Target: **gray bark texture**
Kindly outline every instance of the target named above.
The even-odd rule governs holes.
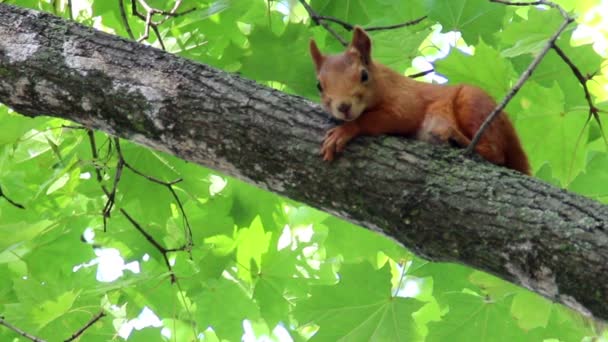
[[[419,255],[434,260],[457,262],[487,271],[562,303],[605,320],[608,316],[608,206],[552,186],[533,178],[477,160],[462,158],[460,150],[434,146],[398,137],[359,138],[350,144],[343,155],[331,164],[323,162],[318,149],[330,123],[319,106],[305,99],[280,92],[228,73],[40,12],[0,4],[0,102],[27,116],[49,115],[72,120],[215,169],[273,192],[297,200],[392,237]]]

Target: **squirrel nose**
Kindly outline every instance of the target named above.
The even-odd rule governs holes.
[[[344,114],[347,114],[351,108],[351,104],[347,103],[341,103],[338,108],[338,110]]]

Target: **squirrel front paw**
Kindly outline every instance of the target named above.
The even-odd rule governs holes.
[[[335,127],[327,131],[325,135],[323,143],[320,150],[320,153],[325,161],[332,161],[337,153],[339,153],[343,151],[347,143],[352,139],[358,134],[358,128],[355,124],[347,123],[340,126]]]

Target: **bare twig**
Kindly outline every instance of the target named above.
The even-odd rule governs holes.
[[[135,37],[131,29],[127,18],[123,0],[118,0],[121,17],[122,20],[126,30],[131,40],[135,40]]]
[[[480,127],[468,146],[465,151],[465,155],[471,155],[473,152],[482,135],[498,114],[502,112],[505,107],[521,88],[531,75],[548,52],[553,46],[555,42],[568,25],[574,21],[561,6],[551,2],[543,0],[526,3],[528,5],[545,5],[558,9],[565,19],[555,32],[549,39],[543,48],[520,77],[515,85],[511,89],[496,108],[491,112]],[[490,1],[510,5],[521,6],[525,3],[517,2],[513,3],[500,0],[490,0]]]
[[[8,197],[4,193],[0,185],[0,198],[4,198],[12,205],[20,209],[25,209],[25,207],[21,204],[18,203],[14,201]]]
[[[426,15],[416,19],[398,24],[389,25],[383,26],[377,26],[367,27],[363,28],[367,31],[387,30],[392,29],[400,28],[410,26],[417,24],[421,22],[428,17]]]
[[[112,189],[107,196],[107,201],[102,212],[104,227],[104,232],[108,231],[107,230],[107,219],[111,216],[111,211],[115,203],[115,198],[118,186],[122,173],[125,164],[124,159],[119,157],[116,167]],[[119,139],[115,138],[115,142]]]
[[[347,46],[348,42],[334,30],[323,20],[319,19],[318,15],[310,5],[304,0],[299,0],[299,1],[304,7],[309,15],[311,19],[315,24],[320,25],[323,27],[340,42],[343,46]]]
[[[422,77],[429,74],[434,72],[436,70],[432,69],[430,69],[414,74],[406,76],[412,78],[417,78]]]
[[[174,189],[172,186],[182,181],[184,179],[180,178],[170,181],[164,181],[146,174],[138,170],[130,164],[125,159],[120,146],[120,141],[116,137],[115,142],[116,149],[119,157],[125,167],[134,173],[154,183],[164,186],[169,190],[176,202],[184,219],[184,225],[186,244],[188,248],[192,247],[192,232],[191,227],[182,203]]]
[[[584,91],[585,97],[589,107],[589,118],[593,117],[598,124],[605,142],[608,144],[608,142],[605,136],[599,115],[600,110],[593,103],[590,92],[587,85],[587,81],[591,80],[595,75],[595,74],[584,76],[577,66],[573,62],[555,42],[552,47],[553,49],[560,57],[570,68],[579,82],[582,86]]]
[[[152,26],[152,28],[154,32],[160,45],[162,50],[166,51],[166,49],[159,30],[157,25]]]
[[[150,28],[152,24],[151,18],[152,20],[152,12],[147,12],[145,21],[145,25],[144,34],[136,41],[141,42],[144,40],[148,39],[149,35]]]
[[[349,31],[352,31],[356,26],[343,20],[330,16],[320,15],[304,0],[299,0],[307,12],[314,23],[323,27],[340,42],[343,46],[347,46],[348,42],[327,24],[327,22],[332,22],[337,24]],[[394,29],[414,25],[419,23],[428,17],[426,15],[416,19],[402,23],[384,26],[379,26],[365,27],[365,31],[372,31]]]
[[[68,339],[64,340],[66,342],[70,342],[76,339],[81,335],[90,327],[106,315],[103,311],[101,311],[96,315],[82,327],[77,331],[71,335]]]
[[[158,27],[169,19],[184,15],[192,12],[196,10],[196,7],[191,8],[183,12],[177,12],[178,9],[182,2],[182,0],[176,0],[173,7],[170,11],[167,11],[151,7],[145,0],[131,0],[132,14],[144,21],[145,23],[144,34],[136,41],[140,42],[149,38],[150,29],[152,29],[155,33],[163,50],[165,49]],[[137,8],[137,1],[142,6],[146,13],[145,15],[139,12]],[[161,15],[165,17],[157,21],[153,20],[155,15]]]
[[[409,21],[402,23],[390,25],[382,26],[376,26],[364,27],[364,30],[369,31],[387,30],[392,29],[400,28],[417,24],[427,18],[426,15],[419,18]],[[318,19],[316,20],[327,21],[332,22],[338,24],[348,31],[352,31],[354,28],[356,26],[340,19],[331,16],[319,15],[314,12],[314,18],[311,15],[311,19]]]
[[[549,1],[545,0],[541,0],[529,2],[512,2],[504,0],[489,0],[490,2],[499,3],[512,6],[534,6],[545,5],[559,10],[561,15],[565,18],[569,17],[568,13],[559,5],[556,3]]]
[[[30,334],[16,327],[5,321],[5,318],[2,316],[0,316],[0,325],[2,325],[22,336],[32,341],[37,342],[46,342],[46,341]]]
[[[181,247],[170,249],[168,249],[163,246],[152,236],[144,230],[140,224],[136,221],[122,208],[119,210],[144,237],[147,241],[151,244],[160,252],[163,257],[165,263],[169,270],[171,274],[171,282],[174,283],[176,282],[176,277],[174,273],[171,265],[167,256],[168,253],[178,251],[186,251],[188,247],[187,244]]]
[[[94,165],[96,176],[97,181],[101,184],[101,187],[104,193],[108,198],[109,196],[109,192],[107,188],[104,184],[102,184],[103,179],[100,167],[95,163],[98,161],[99,157],[97,150],[96,142],[94,134],[94,131],[91,129],[87,129],[87,133],[89,140],[93,161],[95,165]]]

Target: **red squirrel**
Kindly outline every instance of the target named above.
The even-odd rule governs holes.
[[[483,89],[468,85],[443,85],[420,82],[402,75],[371,59],[371,39],[361,27],[355,27],[352,41],[343,53],[336,55],[322,55],[314,40],[310,40],[310,52],[315,65],[318,81],[317,86],[321,94],[323,106],[332,116],[345,122],[326,133],[321,149],[324,161],[332,161],[337,153],[342,152],[349,141],[360,135],[399,134],[434,143],[451,143],[463,148],[467,146],[487,116],[497,105]],[[515,131],[506,114],[502,111],[484,133],[474,150],[488,161],[530,175],[528,160]]]

